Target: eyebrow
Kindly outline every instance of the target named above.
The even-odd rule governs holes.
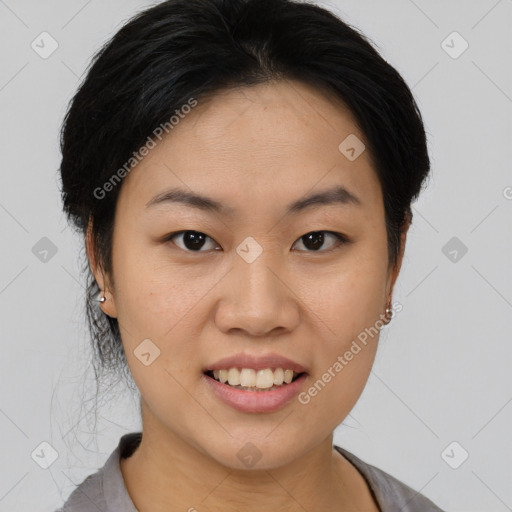
[[[172,203],[179,203],[205,211],[209,211],[227,216],[233,216],[237,213],[235,209],[211,198],[197,194],[178,188],[173,188],[158,194],[151,199],[146,204],[146,208],[158,205]],[[349,205],[362,206],[362,201],[355,195],[342,185],[312,194],[289,204],[286,209],[285,215],[301,212],[313,206],[337,204],[342,205]]]

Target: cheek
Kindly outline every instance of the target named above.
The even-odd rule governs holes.
[[[200,376],[199,365],[195,374],[193,363],[198,361],[198,342],[202,336],[203,322],[208,317],[205,296],[220,278],[199,265],[186,268],[182,265],[172,264],[170,258],[165,258],[165,251],[150,250],[146,247],[139,248],[132,242],[115,261],[116,277],[116,304],[123,345],[133,378],[145,398],[159,400],[166,396],[165,403],[170,405],[168,394],[178,397],[177,407],[180,399],[185,399],[180,383],[190,383]],[[152,350],[157,356],[148,368],[136,357],[142,353],[140,346],[148,338],[151,342],[145,342],[150,348],[149,360],[153,358]]]
[[[334,426],[342,422],[354,406],[364,389],[372,367],[377,349],[380,331],[378,321],[381,307],[380,292],[380,281],[377,276],[364,282],[360,279],[352,280],[350,275],[346,275],[345,280],[342,276],[336,283],[344,290],[350,290],[346,293],[332,292],[336,300],[325,301],[324,310],[320,314],[323,322],[319,322],[319,326],[323,323],[328,325],[329,329],[322,328],[328,334],[323,339],[319,339],[315,357],[314,374],[310,376],[308,384],[300,402],[311,417],[322,417],[325,422]]]
[[[361,251],[355,252],[331,273],[330,279],[322,279],[322,288],[309,297],[317,319],[316,332],[322,331],[324,335],[320,338],[316,355],[315,373],[311,377],[301,403],[314,415],[322,415],[326,420],[336,424],[343,420],[357,401],[365,386],[372,367],[377,348],[381,325],[380,316],[383,310],[386,276],[386,261],[381,258],[382,254],[373,247],[364,251],[361,246]]]
[[[298,396],[299,410],[304,412],[306,418],[321,418],[322,423],[333,429],[345,419],[359,399],[366,385],[375,353],[373,346],[363,347],[361,344],[361,350],[358,354],[353,356],[352,360],[344,363],[337,361],[338,354],[334,355],[310,380],[302,393]],[[343,357],[344,350],[339,355]]]
[[[378,259],[368,250],[365,255],[362,250],[354,250],[325,272],[320,273],[309,273],[308,277],[304,277],[302,283],[304,300],[309,309],[316,314],[319,328],[324,333],[327,339],[337,341],[350,339],[357,336],[365,328],[375,324],[383,310],[386,279],[387,275],[385,265],[380,257],[381,253],[377,251]]]
[[[114,257],[114,263],[116,283],[116,303],[119,319],[125,322],[128,331],[137,336],[161,339],[180,323],[201,299],[207,288],[206,276],[201,276],[197,266],[193,276],[189,270],[185,271],[179,265],[173,264],[170,258],[165,259],[165,248],[150,248],[136,242],[129,242],[131,236],[120,234],[118,240],[118,250]]]

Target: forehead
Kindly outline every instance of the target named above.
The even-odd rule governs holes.
[[[197,105],[181,116],[172,129],[126,177],[121,194],[130,196],[130,204],[144,205],[156,195],[174,186],[217,199],[236,208],[253,202],[272,204],[276,202],[288,204],[306,193],[341,185],[369,205],[379,199],[380,189],[370,156],[365,149],[352,161],[341,149],[346,150],[345,140],[361,145],[355,149],[364,148],[364,136],[348,108],[340,101],[301,81],[281,81],[221,91],[209,97],[199,99]]]

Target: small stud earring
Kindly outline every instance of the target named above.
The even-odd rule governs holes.
[[[102,303],[106,301],[106,297],[105,296],[101,294],[102,292],[100,294],[100,296],[98,300],[101,304]]]
[[[390,323],[393,317],[393,309],[389,306],[391,306],[391,301],[389,301],[385,310],[386,315],[386,319],[385,323],[386,325]]]

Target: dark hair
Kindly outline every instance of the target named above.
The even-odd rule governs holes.
[[[112,188],[105,198],[98,198],[94,191],[101,187],[127,162],[159,125],[166,123],[174,113],[193,98],[200,99],[223,89],[247,86],[283,79],[301,80],[343,101],[351,111],[362,133],[382,188],[388,244],[388,262],[396,265],[400,247],[400,236],[407,220],[412,219],[411,202],[417,198],[430,167],[426,137],[421,115],[410,90],[398,72],[381,57],[365,36],[327,10],[313,4],[295,0],[167,0],[140,13],[126,23],[93,57],[86,77],[70,104],[61,129],[61,172],[63,206],[68,218],[85,237],[90,222],[96,259],[110,277],[112,268],[112,241],[115,207],[121,185]],[[84,269],[88,271],[87,294],[87,319],[100,369],[126,367],[117,319],[105,316],[95,300],[100,290],[86,262]]]

